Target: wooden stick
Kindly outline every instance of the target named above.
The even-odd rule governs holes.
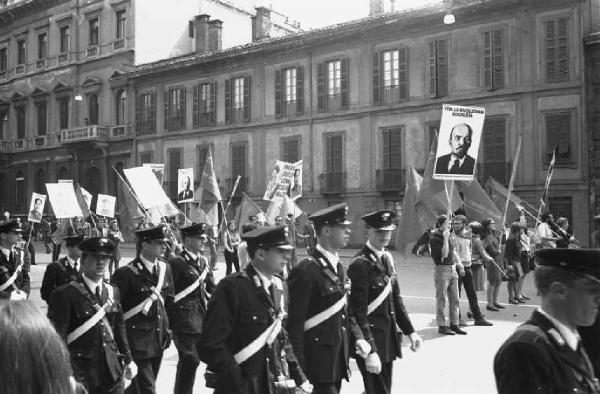
[[[505,227],[506,218],[510,200],[510,195],[512,192],[514,186],[514,182],[516,175],[516,171],[521,149],[522,140],[522,136],[519,136],[515,158],[513,163],[511,176],[510,178],[508,191],[505,206],[503,213],[501,225]]]

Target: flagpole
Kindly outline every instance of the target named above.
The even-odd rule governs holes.
[[[219,227],[218,229],[220,230],[226,217],[226,214],[230,206],[233,196],[234,196],[238,186],[241,179],[241,175],[238,175],[231,194],[229,198],[225,210],[224,208],[223,217],[220,223],[219,222]]]
[[[542,206],[545,205],[545,199],[547,195],[549,188],[555,162],[557,147],[555,147],[553,151],[553,155],[550,163],[548,169],[547,176],[545,182],[544,188],[541,199],[540,198],[540,203],[536,220],[536,227],[540,223],[541,217]]]
[[[147,220],[152,221],[150,216],[147,211],[141,203],[137,197],[135,193],[123,178],[120,173],[119,173],[115,167],[112,167],[115,172],[126,188],[129,192],[131,196],[136,202],[136,203],[146,218]]]
[[[512,192],[514,186],[514,182],[516,175],[516,171],[520,154],[521,147],[522,143],[522,136],[519,136],[517,147],[517,151],[515,157],[512,167],[511,177],[510,178],[508,190],[507,197],[503,213],[501,225],[503,226],[505,225],[510,199],[510,195]]]

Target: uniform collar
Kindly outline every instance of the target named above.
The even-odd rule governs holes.
[[[333,265],[335,266],[340,259],[338,254],[337,252],[333,253],[330,252],[326,250],[319,244],[318,245],[317,243],[316,248],[320,253],[324,255],[327,260]]]
[[[101,293],[102,289],[102,279],[101,279],[97,282],[95,282],[88,278],[84,275],[82,275],[83,279],[85,283],[92,292],[94,294],[96,294],[96,288],[99,287]]]
[[[376,250],[372,245],[369,240],[367,240],[366,245],[375,255],[378,258],[376,259],[381,259],[382,256],[384,252],[384,250]]]
[[[261,281],[263,286],[267,293],[271,292],[270,291],[270,288],[272,283],[272,279],[267,278],[267,276],[265,275],[253,266],[253,267],[255,271],[259,277]]]
[[[580,339],[579,334],[575,331],[571,329],[545,311],[541,307],[536,310],[549,320],[559,332],[561,336],[567,344],[573,351],[577,351],[578,346]]]
[[[145,258],[144,258],[142,254],[140,254],[139,257],[141,261],[146,268],[149,272],[152,272],[154,267],[156,266],[157,260],[156,260],[153,262],[150,261]]]
[[[75,264],[78,264],[79,262],[79,258],[78,260],[74,260],[67,255],[66,258],[66,260],[69,266],[74,269],[75,268]]]
[[[2,246],[0,246],[0,250],[4,256],[5,256],[7,260],[9,260],[11,251],[10,249],[7,249]]]
[[[195,261],[196,261],[200,258],[200,254],[195,254],[189,250],[185,248],[184,247],[184,251]]]

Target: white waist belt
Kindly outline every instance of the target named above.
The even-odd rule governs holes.
[[[390,293],[392,289],[392,284],[391,286],[392,281],[391,278],[390,278],[382,292],[368,305],[367,310],[367,315],[369,315],[380,306]]]
[[[341,298],[334,304],[329,307],[325,310],[317,314],[305,321],[304,326],[304,332],[320,324],[328,319],[334,315],[342,309],[346,305],[347,301],[347,296],[345,293],[344,296]]]

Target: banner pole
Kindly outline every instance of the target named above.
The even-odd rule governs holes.
[[[519,136],[515,158],[513,163],[511,175],[509,183],[508,191],[505,205],[502,218],[502,226],[505,226],[506,222],[507,213],[509,205],[510,200],[510,196],[514,187],[514,182],[516,175],[516,171],[518,164],[520,153],[522,141],[522,136]]]
[[[238,186],[241,179],[241,175],[238,175],[231,194],[229,198],[225,210],[224,208],[223,217],[219,225],[219,231],[221,230],[223,223],[224,222],[226,218],[226,214],[230,206],[233,196],[234,196]]]
[[[147,211],[146,210],[137,197],[135,193],[123,178],[120,173],[119,173],[115,167],[112,167],[115,172],[130,194],[136,202],[136,203],[147,220],[151,222],[151,218]]]

